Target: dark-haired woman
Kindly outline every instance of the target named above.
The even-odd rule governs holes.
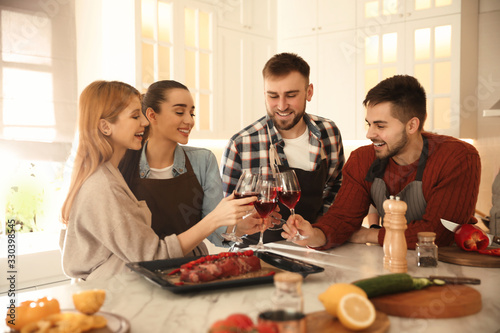
[[[223,200],[222,185],[217,161],[213,153],[208,149],[185,146],[180,146],[187,144],[190,133],[194,125],[195,108],[191,94],[185,85],[172,80],[154,82],[143,96],[142,109],[151,124],[146,132],[143,147],[140,151],[129,151],[120,164],[120,169],[133,192],[139,200],[145,200],[152,213],[152,228],[161,237],[173,234],[179,234],[192,229],[200,232],[190,232],[194,236],[187,239],[195,249],[184,255],[204,255],[209,253],[203,240],[206,236],[215,246],[223,246],[223,239],[221,235],[227,228],[222,225],[234,225],[242,217],[231,213],[234,209],[248,204],[249,200],[235,199],[232,195]],[[257,218],[246,218],[245,222],[250,233],[258,232],[261,221]],[[208,225],[221,226],[214,232],[205,236]]]

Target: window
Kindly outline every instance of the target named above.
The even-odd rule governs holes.
[[[1,81],[3,99],[2,110],[2,138],[9,140],[23,140],[53,142],[56,135],[53,97],[52,52],[52,25],[50,19],[35,13],[6,9],[1,9],[0,13],[2,52],[1,63]],[[26,98],[28,93],[30,98]]]
[[[30,1],[17,2],[11,1],[9,7],[0,5],[0,41],[1,45],[0,64],[0,153],[4,158],[0,171],[5,180],[0,189],[0,220],[1,224],[0,232],[4,233],[7,220],[16,219],[18,229],[27,232],[40,231],[58,228],[57,220],[59,204],[56,200],[60,188],[62,165],[69,152],[74,133],[77,113],[76,58],[74,7],[71,2],[66,3]]]
[[[4,228],[15,220],[16,240],[15,254],[19,257],[14,268],[21,273],[15,278],[18,290],[56,281],[68,280],[61,271],[58,243],[59,229],[58,219],[61,202],[62,166],[69,153],[74,134],[77,115],[76,34],[74,1],[2,1],[0,7],[0,154],[2,156],[0,198],[0,262],[6,263],[8,244]],[[1,281],[0,291],[8,290],[7,282]]]
[[[359,67],[364,90],[363,96],[380,81],[396,74],[407,74],[415,76],[426,90],[428,116],[424,126],[425,130],[438,132],[442,134],[450,134],[458,122],[456,115],[456,94],[460,89],[454,89],[454,85],[458,82],[458,61],[461,55],[451,52],[459,47],[460,22],[456,15],[438,16],[442,14],[452,14],[461,10],[457,0],[374,0],[362,2],[364,28],[359,30],[359,34],[364,42],[364,53]]]
[[[213,127],[213,42],[214,21],[213,9],[209,6],[195,2],[181,1],[141,0],[141,53],[142,57],[141,66],[141,82],[143,91],[146,91],[148,86],[157,80],[176,80],[186,85],[191,92],[196,106],[197,114],[196,129],[200,131],[211,131]]]

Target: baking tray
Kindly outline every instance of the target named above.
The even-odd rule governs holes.
[[[163,271],[179,268],[181,265],[200,258],[201,256],[195,257],[187,257],[172,259],[158,260],[128,263],[127,266],[134,271],[153,283],[174,293],[181,293],[210,290],[264,284],[273,282],[273,277],[272,275],[239,279],[218,280],[204,283],[177,285],[170,282],[162,277],[165,273]],[[265,251],[254,252],[256,256],[266,263],[280,270],[295,272],[300,274],[305,277],[310,274],[323,272],[324,268],[277,254]]]

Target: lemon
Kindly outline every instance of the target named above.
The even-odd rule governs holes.
[[[342,297],[339,303],[337,313],[340,323],[347,328],[353,330],[362,330],[368,328],[374,323],[376,316],[375,308],[371,301],[367,298],[355,293],[351,293]]]
[[[331,285],[327,290],[318,296],[318,299],[322,302],[324,306],[326,311],[331,315],[335,317],[337,316],[337,311],[338,305],[342,297],[348,294],[353,293],[358,294],[366,298],[368,297],[365,291],[359,287],[355,285],[347,283],[337,283]]]
[[[76,310],[82,313],[89,315],[93,314],[99,311],[104,302],[106,293],[104,290],[93,289],[95,290],[88,290],[82,291],[78,293],[73,294],[73,302]]]

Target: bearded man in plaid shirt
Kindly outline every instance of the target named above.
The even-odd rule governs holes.
[[[293,169],[298,177],[302,193],[295,211],[309,221],[315,221],[328,210],[341,186],[344,155],[340,132],[333,121],[325,118],[305,113],[306,103],[313,97],[313,86],[309,81],[310,67],[300,56],[290,53],[282,53],[274,56],[264,65],[263,74],[267,115],[261,118],[234,135],[227,144],[221,162],[223,189],[226,197],[233,192],[243,169],[250,169],[254,173],[258,173],[261,166],[267,166],[270,171],[276,164],[280,171]],[[280,230],[267,230],[264,234],[264,242],[283,240]],[[235,232],[239,236],[244,235],[250,221],[259,219],[252,218],[246,223],[237,224]],[[256,244],[259,233],[252,235],[246,235],[244,245]],[[283,220],[287,219],[290,213],[288,208],[279,203]]]

